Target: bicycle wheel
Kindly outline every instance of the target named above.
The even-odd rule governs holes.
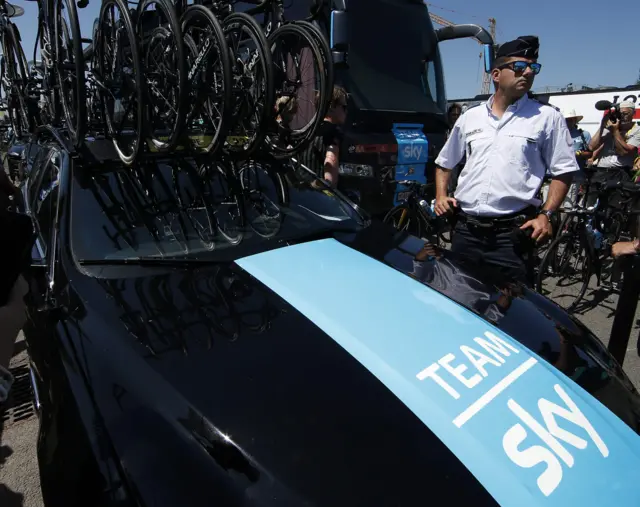
[[[423,227],[422,220],[418,217],[415,214],[408,204],[400,204],[391,209],[384,218],[383,222],[392,226],[399,231],[404,231],[418,238],[423,237]]]
[[[219,148],[225,138],[230,124],[232,111],[232,75],[229,51],[221,25],[210,10],[201,5],[191,5],[186,9],[181,20],[187,58],[187,80],[189,84],[189,96],[187,118],[187,132],[192,148],[198,151],[209,153],[214,152]]]
[[[142,41],[142,52],[144,60],[145,102],[145,111],[147,134],[153,149],[164,152],[174,149],[178,144],[185,122],[186,112],[187,82],[186,61],[181,27],[172,3],[167,0],[144,0],[138,5],[137,16],[137,33]]]
[[[7,101],[7,110],[14,132],[18,138],[30,133],[31,129],[30,121],[23,93],[26,85],[27,79],[26,69],[24,55],[18,42],[12,25],[8,25],[4,31],[2,40],[3,48],[4,63],[2,84]]]
[[[107,129],[107,135],[111,139],[120,158],[126,165],[131,165],[136,158],[142,143],[142,114],[143,94],[142,71],[135,30],[126,3],[122,0],[103,0],[94,41],[94,55],[92,59],[93,74],[97,82],[96,89]]]
[[[315,41],[319,46],[322,64],[325,74],[325,85],[327,89],[327,98],[324,104],[319,105],[319,113],[322,118],[326,117],[329,107],[335,82],[335,76],[332,53],[328,42],[325,36],[319,27],[312,22],[302,20],[293,22],[307,29],[309,33],[313,36]]]
[[[55,45],[51,39],[56,36],[50,36],[48,27],[44,21],[40,18],[36,44],[40,46],[40,55],[42,74],[42,93],[44,97],[44,106],[41,110],[40,115],[43,124],[58,125],[62,114],[61,102],[59,96],[60,91],[56,83],[55,60]],[[36,53],[36,47],[34,47],[34,56],[33,61],[37,62]]]
[[[86,101],[85,66],[81,38],[81,34],[75,2],[71,0],[54,0],[55,49],[56,72],[63,112],[72,141],[75,146],[79,146],[84,139],[87,124]],[[68,21],[63,17],[65,10],[68,16]]]
[[[234,13],[225,18],[223,28],[230,52],[232,62],[233,84],[233,116],[234,120],[224,144],[225,152],[239,158],[247,158],[258,149],[264,140],[268,123],[272,116],[274,105],[274,85],[271,53],[267,48],[267,41],[261,28],[252,17],[243,13]]]
[[[536,281],[536,291],[552,299],[569,313],[573,312],[586,293],[593,270],[592,260],[589,251],[585,246],[585,242],[576,234],[564,234],[555,239],[542,259]]]
[[[290,157],[305,147],[317,130],[324,117],[321,111],[326,110],[329,96],[321,50],[312,32],[301,25],[290,23],[278,27],[268,38],[274,64],[274,75],[276,103],[276,120],[270,122],[267,143],[272,154],[278,158]]]

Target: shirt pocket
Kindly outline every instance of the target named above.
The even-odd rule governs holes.
[[[511,133],[507,135],[509,158],[510,163],[531,171],[536,164],[540,164],[540,150],[537,136],[525,133]]]
[[[472,137],[466,141],[465,148],[466,157],[468,162],[473,157],[475,161],[482,158],[491,148],[493,141],[493,137],[486,134],[480,134]]]

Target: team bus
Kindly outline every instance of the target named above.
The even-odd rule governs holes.
[[[341,186],[357,192],[362,207],[373,214],[385,213],[401,198],[404,190],[391,182],[396,179],[433,180],[435,158],[444,143],[448,127],[446,119],[447,102],[439,44],[447,40],[471,37],[485,45],[485,70],[489,70],[493,53],[493,40],[487,31],[477,25],[459,25],[435,30],[423,0],[283,0],[286,20],[308,19],[313,14],[313,22],[324,32],[332,47],[337,83],[345,87],[349,95],[348,112],[340,154]],[[235,3],[235,11],[254,10],[260,0]]]

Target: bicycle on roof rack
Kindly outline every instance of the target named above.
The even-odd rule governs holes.
[[[24,15],[24,10],[3,0],[0,3],[0,42],[2,46],[2,57],[0,61],[0,83],[4,96],[2,100],[5,107],[15,134],[19,138],[31,132],[31,124],[25,98],[23,93],[27,83],[27,62],[20,41],[20,34],[18,28],[10,19]]]
[[[288,157],[300,151],[311,139],[326,115],[332,94],[334,83],[334,72],[331,50],[326,39],[320,30],[311,22],[321,12],[317,4],[312,10],[306,20],[286,21],[284,14],[285,9],[283,0],[252,0],[258,6],[246,10],[247,14],[264,14],[262,25],[270,47],[274,64],[275,99],[276,107],[274,120],[268,126],[267,147],[275,157]]]

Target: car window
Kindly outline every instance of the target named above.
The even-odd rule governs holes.
[[[71,197],[71,242],[76,258],[86,260],[113,260],[129,258],[192,258],[227,261],[256,253],[293,241],[309,237],[331,236],[332,231],[354,232],[362,226],[362,217],[334,192],[324,187],[313,174],[293,167],[275,169],[255,163],[248,163],[232,171],[213,164],[208,167],[199,166],[192,160],[160,160],[138,166],[113,168],[92,173],[87,167],[73,166]]]
[[[45,256],[47,255],[51,241],[53,227],[57,213],[58,205],[58,197],[61,168],[61,153],[57,150],[52,150],[48,159],[43,167],[39,183],[34,198],[34,203],[32,211],[37,225],[40,245]]]

